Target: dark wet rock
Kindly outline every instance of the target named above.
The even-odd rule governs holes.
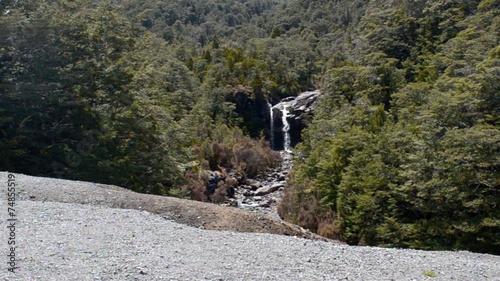
[[[234,186],[230,186],[226,187],[226,189],[227,197],[231,199],[235,198],[235,195],[236,191]]]
[[[252,126],[245,126],[250,129],[249,131],[251,137],[258,137],[262,130],[267,130],[269,123],[269,111],[267,97],[261,93],[253,93],[252,89],[244,86],[237,86],[232,90],[234,91],[233,96],[229,101],[235,104],[236,108],[235,109],[236,113],[243,118],[243,124],[245,125],[252,124]]]
[[[259,207],[268,208],[270,207],[270,202],[266,201],[261,203],[260,202]]]
[[[205,192],[204,193],[208,200],[209,201],[211,201],[211,196],[215,193],[216,189],[222,186],[224,186],[224,184],[220,184],[221,182],[225,182],[225,177],[221,172],[217,171],[206,171],[207,176]],[[227,191],[228,197],[234,197],[234,191],[235,191],[234,187],[230,187]]]

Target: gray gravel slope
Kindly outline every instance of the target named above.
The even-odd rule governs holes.
[[[19,222],[16,230],[18,247],[16,251],[20,268],[16,274],[6,273],[5,262],[0,273],[0,280],[500,280],[500,257],[466,252],[435,252],[367,247],[356,247],[270,234],[238,233],[219,231],[209,231],[178,224],[165,219],[159,215],[137,210],[114,209],[107,207],[66,203],[29,201],[21,198],[17,203]],[[5,220],[6,214],[0,214],[3,245],[1,249],[7,253]],[[432,278],[423,274],[430,270],[437,276]],[[2,191],[2,201],[6,206],[5,195]]]

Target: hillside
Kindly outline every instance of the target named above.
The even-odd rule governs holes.
[[[46,177],[88,181],[118,186],[146,194],[165,195],[216,203],[225,202],[252,179],[281,166],[280,146],[292,152],[294,169],[286,173],[286,187],[278,209],[281,218],[328,238],[341,240],[349,244],[434,250],[466,250],[500,255],[500,32],[500,0],[338,0],[219,0],[145,1],[123,0],[9,0],[0,2],[0,170]],[[285,101],[291,101],[303,92],[321,92],[313,110],[302,116],[289,113]],[[271,142],[278,137],[276,124],[293,129],[291,147]],[[274,113],[280,113],[282,118],[275,123]],[[279,137],[289,136],[283,130]]]

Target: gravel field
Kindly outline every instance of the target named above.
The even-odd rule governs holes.
[[[16,257],[19,268],[15,274],[8,273],[6,268],[7,240],[8,234],[5,192],[1,194],[5,207],[0,215],[3,245],[3,269],[0,273],[0,280],[500,280],[500,256],[478,254],[467,252],[423,251],[350,246],[286,236],[260,233],[242,233],[201,229],[179,224],[166,219],[160,215],[138,210],[72,203],[30,201],[28,197],[19,196],[16,205],[18,219],[16,227]],[[1,173],[4,192],[6,188],[6,173]],[[35,177],[22,177],[23,181],[35,180]],[[52,190],[58,185],[45,187]]]

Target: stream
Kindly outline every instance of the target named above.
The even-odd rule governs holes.
[[[294,96],[285,98],[273,106],[270,102],[266,102],[269,110],[270,143],[273,150],[279,151],[283,160],[279,166],[263,173],[252,179],[247,179],[235,188],[234,198],[231,198],[225,205],[236,207],[242,209],[267,215],[279,219],[280,218],[277,212],[277,207],[283,195],[288,175],[292,167],[292,145],[298,143],[297,135],[300,136],[300,132],[303,127],[301,120],[304,114],[309,114],[313,109],[320,92],[317,90],[313,91],[304,92],[296,97]]]
[[[253,179],[246,179],[244,183],[236,187],[233,201],[227,204],[235,207],[246,210],[267,215],[277,219],[281,219],[277,212],[277,207],[281,198],[282,198],[288,174],[291,169],[292,158],[291,153],[284,151],[280,151],[283,160],[280,166],[269,170]]]

